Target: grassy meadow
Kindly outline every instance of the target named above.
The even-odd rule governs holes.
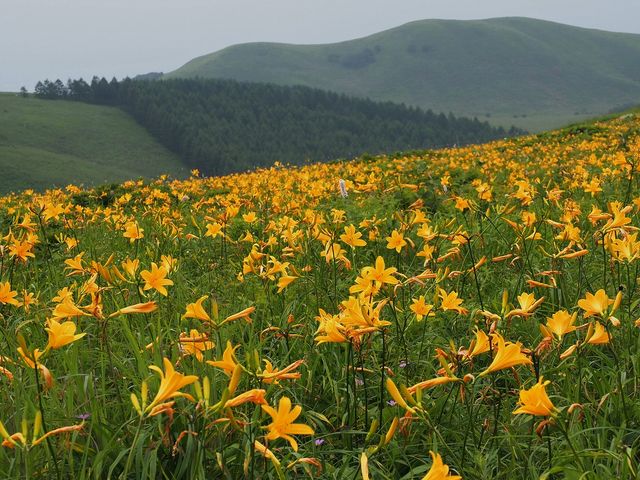
[[[195,172],[186,180],[129,181],[110,188],[84,189],[72,186],[43,193],[27,192],[0,197],[0,398],[4,407],[0,413],[0,478],[108,479],[303,478],[342,479],[637,479],[640,465],[638,232],[640,204],[637,167],[640,160],[640,115],[629,115],[539,135],[397,157],[379,157],[290,168],[280,165],[245,174],[203,179]]]
[[[120,109],[68,101],[50,101],[32,98],[24,98],[12,93],[0,93],[0,167],[3,173],[0,177],[0,194],[31,188],[41,190],[54,186],[63,187],[70,183],[92,186],[141,177],[151,178],[164,174],[184,177],[188,172],[178,157],[163,147],[142,127]]]

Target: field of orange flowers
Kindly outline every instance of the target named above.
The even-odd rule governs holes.
[[[1,478],[142,479],[268,478],[387,479],[569,479],[638,478],[640,453],[638,236],[640,139],[640,117],[632,114],[612,120],[479,146],[290,168],[281,167],[218,178],[199,178],[197,171],[185,181],[130,182],[91,190],[70,187],[45,193],[27,192],[0,198],[0,396]]]

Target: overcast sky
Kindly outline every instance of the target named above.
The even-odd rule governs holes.
[[[194,57],[237,43],[256,41],[272,41],[296,43],[326,43],[357,38],[411,21],[430,18],[473,19],[507,16],[525,16],[614,31],[640,33],[640,0],[316,0],[0,0],[0,91],[16,91],[24,84],[30,91],[38,79],[90,78],[94,74],[118,78],[154,71],[171,71]]]

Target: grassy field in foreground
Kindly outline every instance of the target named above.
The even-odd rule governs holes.
[[[109,182],[119,182],[140,177],[152,178],[166,173],[176,176],[184,176],[188,171],[177,156],[165,149],[128,115],[117,108],[98,106],[66,101],[49,101],[30,98],[22,98],[11,93],[1,93],[0,98],[0,168],[3,172],[0,178],[0,192],[15,191],[28,188],[43,189],[55,186],[63,187],[70,183],[90,185],[97,185]]]
[[[637,479],[640,466],[640,359],[639,216],[640,116],[633,113],[538,135],[399,157],[376,157],[293,168],[277,167],[224,177],[128,182],[108,191],[74,188],[0,197],[0,399],[0,478],[146,479],[448,479]]]

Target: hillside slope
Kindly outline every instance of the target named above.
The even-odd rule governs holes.
[[[0,196],[0,307],[2,327],[0,397],[12,401],[0,414],[0,478],[102,478],[230,479],[255,478],[500,480],[527,479],[637,479],[640,466],[639,316],[640,220],[640,115],[626,114],[613,119],[479,145],[292,167],[276,166],[228,176],[112,185],[113,194],[102,196],[103,189]]]
[[[209,175],[216,175],[272,165],[276,161],[294,164],[357,156],[367,152],[371,154],[484,142],[490,140],[523,133],[515,129],[506,131],[475,119],[448,116],[388,102],[382,103],[302,86],[286,86],[215,79],[184,79],[153,81],[134,81],[110,82],[102,79],[89,85],[79,80],[70,82],[68,89],[59,91],[49,85],[51,98],[62,98],[121,107],[168,149],[178,154],[184,163]]]
[[[79,102],[53,101],[19,97],[14,94],[0,94],[0,193],[28,188],[43,189],[55,186],[64,186],[70,183],[93,184],[115,182],[142,177],[152,177],[167,173],[177,176],[183,176],[187,170],[178,157],[164,148],[128,115],[118,108],[84,104]]]
[[[418,21],[360,39],[325,45],[302,45],[255,43],[237,45],[194,59],[175,71],[165,74],[165,78],[187,77],[224,78],[285,84],[299,84],[383,100],[388,100],[466,116],[477,116],[505,126],[514,125],[531,130],[549,128],[589,116],[598,115],[623,106],[640,103],[640,35],[607,32],[524,18],[498,18],[472,21],[432,20]]]

